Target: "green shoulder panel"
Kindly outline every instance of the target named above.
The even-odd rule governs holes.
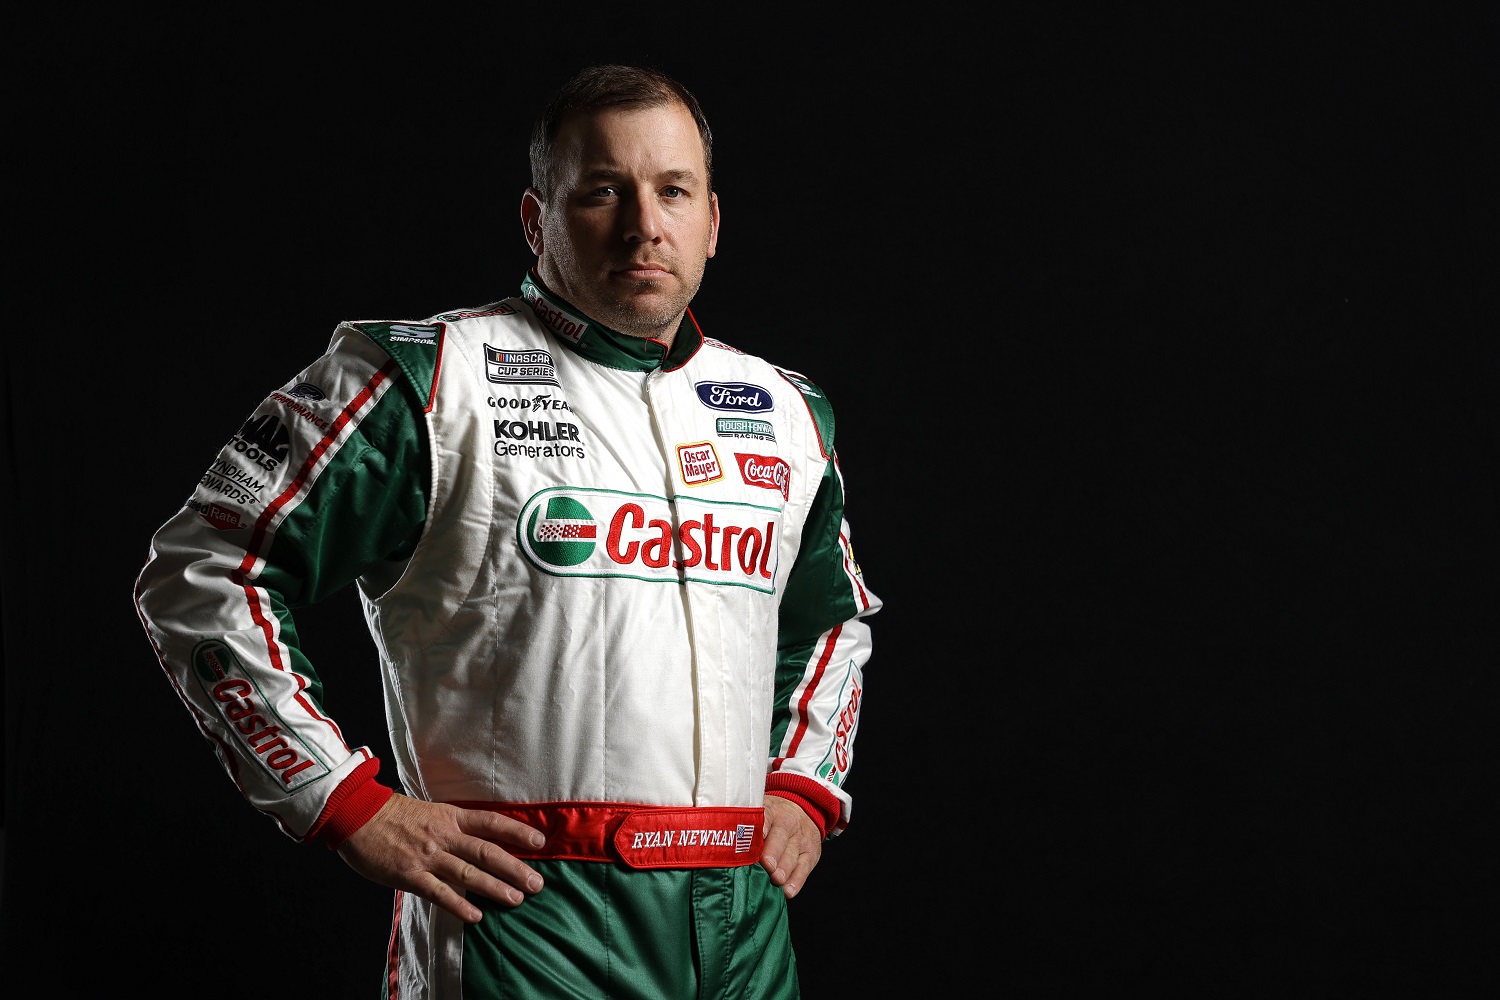
[[[381,346],[401,368],[421,402],[424,410],[430,407],[435,384],[445,327],[444,323],[384,322],[355,322],[350,325]]]
[[[813,417],[825,455],[832,455],[834,447],[834,437],[835,423],[833,409],[822,389],[801,373],[778,366],[773,367],[800,392]]]

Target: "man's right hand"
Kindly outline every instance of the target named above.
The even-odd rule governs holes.
[[[494,812],[425,801],[396,793],[362,826],[338,848],[338,854],[360,875],[388,887],[413,893],[469,923],[479,923],[483,913],[463,896],[463,892],[476,893],[512,908],[544,887],[540,874],[507,852],[502,845],[535,849],[545,843],[542,833],[529,825]]]

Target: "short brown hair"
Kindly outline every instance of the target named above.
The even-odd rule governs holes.
[[[713,190],[711,130],[697,99],[684,85],[660,70],[642,66],[604,64],[584,68],[554,94],[533,127],[529,150],[533,185],[545,200],[550,198],[554,182],[554,145],[563,119],[572,112],[592,113],[610,107],[659,107],[676,102],[686,108],[694,119],[703,147],[709,192]]]

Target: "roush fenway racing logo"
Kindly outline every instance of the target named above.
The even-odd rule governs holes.
[[[756,454],[734,453],[744,482],[749,485],[775,490],[781,493],[784,500],[789,499],[790,481],[790,468],[787,462],[777,456],[765,456]]]
[[[626,577],[652,582],[674,583],[691,582],[744,587],[772,594],[777,567],[781,512],[774,507],[679,497],[674,503],[662,497],[599,489],[561,487],[542,490],[529,499],[517,519],[517,537],[523,553],[538,569],[555,576]]]

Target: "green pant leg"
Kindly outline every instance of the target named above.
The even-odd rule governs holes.
[[[578,1000],[661,1000],[679,997],[689,1000],[794,1000],[799,996],[784,897],[757,864],[730,869],[636,870],[620,864],[561,861],[533,861],[547,887],[513,910],[470,897],[486,913],[483,922],[464,930],[463,987],[465,999]]]

